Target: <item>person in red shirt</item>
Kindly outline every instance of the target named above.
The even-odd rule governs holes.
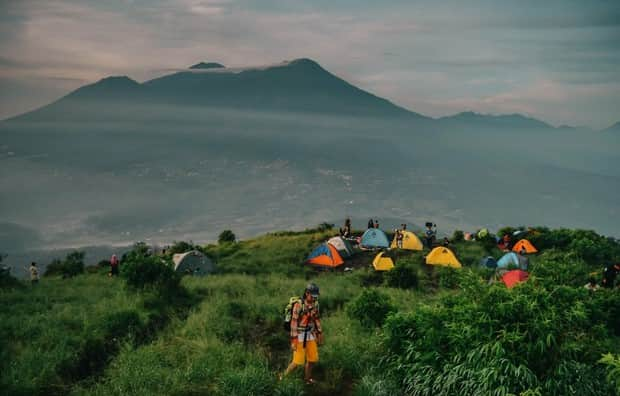
[[[293,353],[293,357],[291,362],[285,371],[284,376],[295,370],[296,368],[305,364],[304,373],[304,377],[307,384],[312,384],[315,382],[312,376],[312,367],[319,361],[318,346],[323,344],[323,336],[318,305],[319,287],[313,283],[309,283],[305,289],[303,298],[294,305],[292,311],[290,339]]]
[[[110,272],[110,276],[118,276],[119,272],[119,261],[116,255],[117,254],[113,254],[110,261],[111,270]]]

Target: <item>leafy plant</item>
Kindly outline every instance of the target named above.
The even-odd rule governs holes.
[[[236,241],[236,237],[234,233],[230,230],[224,230],[219,234],[218,239],[218,243],[220,244],[229,243],[233,243]]]
[[[348,304],[347,305],[347,312],[350,318],[360,321],[361,324],[367,327],[376,327],[381,326],[389,314],[397,309],[392,304],[389,296],[374,289],[365,290],[355,299]]]

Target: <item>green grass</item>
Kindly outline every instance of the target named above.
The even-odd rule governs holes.
[[[0,388],[8,394],[14,395],[53,394],[65,394],[72,383],[90,378],[99,374],[118,350],[122,343],[140,343],[148,340],[174,313],[161,304],[156,296],[147,293],[141,294],[132,293],[126,289],[122,280],[97,273],[79,276],[71,279],[44,278],[36,285],[20,289],[0,290],[0,303],[3,308],[0,314],[1,359],[0,364]]]
[[[301,264],[312,248],[329,237],[331,233],[309,231],[299,233],[285,232],[270,234],[248,241],[207,246],[205,250],[217,261],[218,273],[207,277],[183,277],[184,298],[166,301],[150,292],[129,291],[120,279],[110,279],[97,273],[69,279],[43,279],[38,287],[0,291],[2,308],[0,329],[2,338],[1,389],[5,394],[155,395],[360,395],[402,394],[404,387],[427,389],[413,369],[427,370],[430,394],[433,381],[454,380],[446,389],[478,389],[458,373],[430,366],[440,358],[474,378],[482,378],[489,362],[501,362],[521,376],[525,371],[533,394],[578,386],[571,373],[589,380],[602,375],[604,366],[593,366],[603,352],[611,354],[607,364],[613,369],[619,352],[617,299],[611,294],[598,294],[593,301],[581,288],[593,267],[570,252],[560,254],[552,252],[530,258],[532,277],[527,288],[505,290],[502,285],[488,286],[489,270],[479,268],[479,260],[489,254],[478,242],[460,242],[451,247],[465,267],[461,271],[423,265],[424,252],[391,251],[408,282],[375,272],[369,267],[374,253],[358,254],[354,272],[316,272]],[[277,378],[291,360],[287,333],[282,329],[282,311],[291,296],[300,295],[309,279],[321,287],[320,305],[325,338],[314,374],[319,384],[311,387],[303,384],[301,370],[279,382]],[[515,355],[517,341],[527,340],[527,349],[559,364],[554,372],[535,367],[539,357],[528,367],[539,377],[533,378]],[[388,317],[385,325],[356,316],[372,298],[384,299],[397,313]],[[558,340],[528,339],[526,328],[555,336]],[[496,342],[502,342],[508,357],[487,355]],[[559,302],[574,301],[573,307],[553,309],[554,298]],[[511,328],[503,328],[496,316],[510,320]],[[557,355],[535,352],[545,347]],[[467,357],[481,355],[480,359],[469,361]],[[545,319],[544,308],[554,317]],[[491,250],[497,259],[502,252]]]

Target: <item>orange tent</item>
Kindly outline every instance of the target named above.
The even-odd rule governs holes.
[[[527,272],[520,270],[513,270],[505,273],[502,277],[502,281],[506,284],[507,288],[511,288],[515,286],[515,285],[528,279],[529,275]]]
[[[533,253],[537,253],[539,251],[526,239],[521,239],[513,246],[512,251],[519,253],[523,248],[527,254]]]
[[[320,245],[311,252],[306,261],[309,264],[320,266],[329,267],[336,267],[343,264],[344,262],[337,249],[332,245],[328,243],[325,243]]]

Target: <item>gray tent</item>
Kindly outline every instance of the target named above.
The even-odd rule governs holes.
[[[331,237],[327,242],[336,248],[341,256],[345,258],[352,256],[354,252],[351,246],[348,241],[339,236]]]
[[[173,259],[174,267],[175,271],[183,274],[187,274],[203,276],[214,271],[214,264],[209,258],[199,251],[195,250],[180,254],[174,254]]]

